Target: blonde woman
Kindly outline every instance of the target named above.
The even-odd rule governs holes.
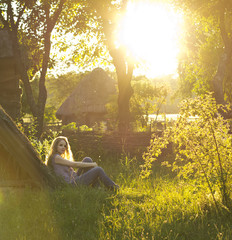
[[[46,161],[46,165],[52,168],[56,175],[63,177],[65,181],[71,184],[78,185],[80,184],[85,185],[94,185],[100,181],[104,184],[106,188],[116,190],[120,187],[116,184],[109,178],[101,167],[98,167],[96,162],[93,162],[91,158],[84,158],[82,162],[73,161],[73,157],[69,142],[67,138],[63,136],[59,136],[53,140],[51,145],[51,149]],[[81,168],[87,169],[89,170],[79,176],[74,170],[73,168]]]

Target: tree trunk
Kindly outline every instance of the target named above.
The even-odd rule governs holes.
[[[226,76],[228,73],[227,72],[230,67],[231,57],[231,51],[227,52],[229,51],[225,49],[221,57],[219,62],[217,71],[215,75],[212,80],[213,95],[215,99],[217,104],[226,105],[226,102],[224,97],[225,95],[225,80]],[[232,111],[226,112],[221,109],[220,111],[219,109],[220,114],[226,119],[228,119],[232,117]]]
[[[221,57],[219,61],[218,68],[216,73],[212,80],[214,96],[218,104],[225,104],[224,95],[224,90],[223,83],[225,78],[227,66],[228,59],[228,55],[225,50]]]
[[[217,71],[214,77],[213,76],[212,85],[215,99],[218,105],[219,104],[225,105],[226,103],[224,96],[225,94],[224,83],[226,76],[229,73],[227,72],[230,67],[231,60],[232,54],[232,40],[226,28],[225,19],[226,13],[226,9],[222,8],[220,12],[219,25],[222,39],[225,47],[224,48],[224,52],[223,52],[219,61]],[[230,117],[232,113],[224,113],[224,111],[221,111],[221,114],[226,118]]]
[[[51,30],[49,29],[48,29],[44,36],[45,41],[44,44],[44,51],[43,58],[42,67],[39,84],[39,93],[37,107],[38,105],[37,120],[37,137],[39,138],[41,135],[43,131],[44,118],[45,106],[47,98],[47,92],[45,84],[46,76],[48,65],[51,47],[51,42],[50,38],[51,34]]]
[[[38,138],[42,135],[44,122],[44,116],[45,108],[47,97],[47,92],[45,84],[46,76],[50,57],[51,45],[51,34],[63,8],[63,6],[66,1],[67,0],[61,0],[53,16],[51,18],[50,14],[49,9],[50,11],[50,5],[44,4],[44,9],[46,17],[46,31],[44,34],[44,51],[43,55],[42,66],[39,83],[39,93],[37,105],[38,109],[36,117],[37,119],[37,136]]]
[[[116,69],[117,76],[118,82],[118,87],[119,91],[118,98],[118,119],[119,123],[118,125],[118,129],[120,133],[125,133],[129,130],[130,126],[130,106],[129,108],[130,99],[133,94],[133,90],[131,86],[131,82],[133,71],[133,64],[131,63],[126,62],[123,51],[120,49],[115,49],[110,51],[111,57],[112,55],[114,65]]]
[[[37,135],[38,139],[41,136],[43,128],[43,124],[44,112],[47,95],[46,89],[45,86],[45,79],[46,71],[45,74],[43,69],[42,71],[39,86],[39,95],[38,102],[36,105],[35,99],[28,76],[27,71],[27,69],[22,58],[20,51],[20,47],[18,42],[17,33],[13,31],[11,34],[13,42],[14,55],[15,55],[17,66],[17,70],[19,73],[24,85],[25,91],[27,97],[27,101],[30,107],[32,114],[36,119],[36,125]],[[45,50],[44,59],[48,57]]]

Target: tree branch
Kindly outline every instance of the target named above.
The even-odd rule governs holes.
[[[63,8],[63,6],[66,1],[67,0],[60,0],[60,2],[57,9],[56,10],[54,14],[51,18],[51,30],[53,29],[60,15]]]
[[[7,10],[7,14],[10,18],[10,21],[11,27],[12,29],[14,25],[13,12],[11,4],[11,1],[8,0],[7,6],[8,4]]]
[[[7,20],[5,20],[1,12],[0,13],[0,22],[2,22],[2,24],[3,24],[5,28],[9,28],[9,22],[8,24]]]
[[[21,10],[18,15],[18,18],[15,25],[16,25],[17,30],[18,29],[20,20],[23,14],[26,7],[26,4],[24,4],[23,8]]]
[[[228,49],[230,44],[229,43],[229,39],[228,34],[226,30],[225,23],[225,9],[221,9],[219,19],[219,26],[222,38],[226,48]]]

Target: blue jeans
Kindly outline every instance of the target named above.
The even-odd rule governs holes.
[[[89,168],[80,168],[77,170],[77,174],[79,177],[82,173],[83,174],[93,168],[91,167],[87,167]],[[91,163],[94,161],[89,157],[85,157],[82,161],[82,162]]]
[[[113,188],[117,185],[109,178],[101,167],[95,167],[90,169],[89,169],[85,172],[79,176],[77,176],[76,181],[77,184],[88,185],[94,185],[100,182],[101,182],[108,188]],[[83,162],[92,162],[92,159],[88,157],[87,157],[83,159]]]

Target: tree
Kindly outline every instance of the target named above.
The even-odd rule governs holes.
[[[17,70],[24,85],[24,87],[30,109],[37,122],[38,137],[41,135],[43,128],[44,110],[47,97],[47,93],[45,85],[46,74],[49,66],[51,43],[51,34],[58,21],[66,0],[52,1],[35,1],[37,0],[29,1],[20,1],[2,0],[2,5],[0,15],[0,20],[5,29],[9,31],[12,41],[14,54],[16,61]],[[40,72],[39,83],[39,88],[38,99],[36,100],[31,87],[31,81],[34,75],[38,71]]]
[[[181,73],[184,78],[193,79],[191,76],[191,72],[197,75],[196,82],[192,81],[194,87],[197,86],[195,83],[198,82],[198,86],[202,85],[206,86],[207,90],[210,88],[214,93],[217,103],[224,104],[228,101],[232,102],[231,95],[231,91],[232,73],[231,69],[232,57],[232,30],[231,26],[232,16],[232,2],[227,0],[222,1],[216,0],[209,0],[205,1],[195,0],[174,0],[175,4],[184,10],[186,14],[190,17],[192,21],[195,20],[192,25],[195,35],[188,34],[192,37],[191,41],[187,41],[195,48],[195,53],[191,61],[188,57],[187,61],[182,62],[181,69]],[[206,59],[207,52],[211,58]],[[186,73],[185,69],[190,69]],[[208,83],[204,81],[204,77],[208,82]],[[207,65],[207,71],[205,68]],[[208,60],[208,63],[205,61]]]
[[[158,86],[153,82],[148,79],[144,76],[133,77],[131,82],[134,92],[132,98],[131,96],[130,105],[131,123],[133,130],[142,128],[147,127],[148,122],[150,114],[158,114],[166,100],[168,91],[167,86],[164,86],[164,84],[160,84]],[[118,107],[117,102],[116,95],[112,95],[110,100],[108,104],[106,105],[108,114],[107,113],[107,118],[110,120],[108,124],[111,129],[115,129],[116,126],[115,121],[117,118]]]
[[[74,35],[81,34],[85,31],[87,33],[86,38],[78,42],[78,49],[75,51],[76,61],[81,61],[81,58],[86,60],[86,55],[93,63],[94,57],[101,57],[105,54],[106,48],[111,57],[114,66],[116,70],[118,85],[118,122],[119,120],[118,128],[121,133],[128,132],[131,119],[129,104],[133,91],[131,84],[132,74],[133,76],[134,63],[131,59],[123,46],[119,47],[115,46],[115,35],[118,25],[118,17],[123,14],[126,9],[127,0],[118,1],[106,0],[95,1],[91,0],[83,1],[81,20],[77,17],[71,17],[72,19],[71,23],[67,23],[66,28],[66,32],[68,31],[73,32]],[[97,36],[98,42],[93,45],[86,44],[87,39],[94,34]],[[86,21],[87,19],[89,23],[84,29],[83,27],[81,33],[76,26],[76,25]]]
[[[207,19],[208,20],[197,17],[188,17],[185,21],[185,25],[186,33],[184,37],[184,45],[186,46],[183,51],[179,64],[180,87],[179,92],[183,98],[192,96],[193,93],[199,95],[203,94],[207,91],[212,91],[211,84],[212,86],[212,77],[215,73],[216,69],[222,49],[222,45],[220,42],[220,36],[219,31],[215,31],[215,21]]]
[[[111,57],[116,70],[118,85],[118,121],[119,123],[118,128],[120,133],[126,133],[129,129],[131,119],[130,112],[130,100],[133,94],[133,90],[131,84],[133,73],[134,67],[134,63],[131,59],[123,46],[117,47],[115,44],[115,34],[117,30],[117,23],[118,17],[124,13],[126,9],[127,4],[128,0],[123,0],[118,2],[107,0],[96,1],[90,0],[89,4],[96,14],[97,19],[100,24],[103,35],[103,40],[106,45]]]

